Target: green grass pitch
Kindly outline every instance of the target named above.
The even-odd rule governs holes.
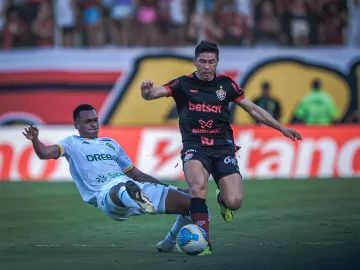
[[[233,222],[226,224],[221,218],[215,199],[215,184],[211,182],[209,188],[208,202],[211,212],[211,236],[213,247],[213,255],[203,257],[191,257],[181,253],[163,254],[156,251],[154,245],[164,237],[174,222],[176,216],[152,216],[148,215],[131,218],[125,222],[116,222],[111,220],[98,209],[83,203],[73,183],[34,183],[0,182],[0,270],[23,269],[66,269],[98,269],[102,270],[115,269],[127,270],[134,269],[154,270],[163,269],[273,269],[360,269],[360,179],[306,180],[244,181],[245,198],[242,209],[236,212]],[[171,182],[178,186],[185,186],[184,182]]]

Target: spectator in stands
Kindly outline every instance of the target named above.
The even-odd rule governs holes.
[[[214,2],[210,0],[206,0],[205,11],[203,16],[195,9],[190,18],[188,31],[188,35],[192,43],[196,43],[198,38],[200,34],[200,29],[202,24],[204,35],[202,38],[207,40],[211,42],[219,44],[220,40],[224,37],[224,31],[218,24],[215,17],[215,9]]]
[[[169,4],[169,13],[171,28],[170,26],[169,37],[172,42],[169,42],[169,44],[180,46],[186,44],[186,27],[189,9],[187,4],[185,0],[168,0]]]
[[[10,3],[9,4],[9,0],[0,0],[0,42],[1,42],[3,34],[3,30],[5,25],[6,19],[6,11]]]
[[[347,20],[347,6],[346,1],[328,1],[323,4],[321,17],[322,17],[321,29],[320,33],[321,43],[322,44],[332,45],[330,44],[343,45],[344,43],[344,38],[346,30]]]
[[[287,11],[288,21],[290,28],[290,39],[292,40],[291,44],[297,46],[308,46],[309,34],[310,30],[308,14],[305,0],[293,0],[290,4]]]
[[[134,33],[133,29],[134,23],[134,18],[136,6],[133,0],[113,0],[109,1],[107,0],[109,12],[109,37],[112,44],[116,45],[125,46],[129,46],[133,44],[132,37]]]
[[[58,28],[59,26],[61,37],[61,42],[60,46],[67,47],[72,47],[75,45],[74,41],[75,19],[74,0],[55,0],[56,20],[56,24]]]
[[[269,0],[262,2],[256,8],[256,12],[257,14],[255,18],[256,20],[254,31],[254,44],[261,46],[276,46],[280,45],[281,29],[280,22],[275,11],[274,4]]]
[[[318,0],[307,0],[307,4],[308,10],[307,15],[309,26],[309,42],[308,42],[310,46],[318,45],[319,43],[319,35],[320,27],[319,27],[321,20],[321,14],[322,4],[323,3]]]
[[[278,46],[282,44],[293,46],[320,45],[336,44],[343,45],[347,21],[347,1],[325,0],[204,0],[200,1],[192,0],[0,0],[0,40],[2,45],[8,48],[15,47],[49,46],[56,35],[50,29],[54,23],[54,19],[48,4],[54,4],[56,12],[56,24],[59,28],[61,36],[59,45],[67,47],[78,46],[102,47],[111,44],[122,46],[174,46],[195,44],[199,38],[204,39],[223,45],[230,45],[235,46],[253,44],[257,46]],[[356,16],[360,0],[348,0],[353,19],[349,23],[348,41],[349,45],[356,43],[360,32],[358,25],[360,14]],[[18,9],[12,13],[12,18],[17,17],[17,22],[7,23],[12,26],[5,29],[6,20],[1,18],[1,12],[8,2]],[[204,10],[204,15],[199,11]]]
[[[233,45],[231,46],[245,45],[250,43],[250,32],[249,21],[246,15],[239,12],[236,0],[231,0],[229,1],[217,1],[214,8],[215,12],[215,19],[218,25],[222,28],[223,32],[223,36],[219,43],[225,45]]]
[[[254,103],[268,112],[272,117],[278,121],[280,120],[281,114],[281,106],[278,100],[271,96],[270,90],[271,91],[269,82],[264,82],[261,87],[262,92],[261,96],[253,101]]]
[[[100,0],[77,0],[76,2],[80,10],[82,10],[82,21],[84,25],[85,34],[84,36],[85,40],[85,44],[86,44],[90,47],[101,47],[105,45],[105,36],[106,34],[104,26],[104,11],[102,6]]]
[[[348,38],[348,46],[353,47],[360,47],[360,0],[348,0],[349,5],[348,10],[349,8],[349,17]]]
[[[20,12],[20,16],[23,21],[26,25],[29,32],[31,32],[31,28],[34,21],[38,13],[40,6],[43,1],[49,1],[47,0],[12,0],[12,3],[18,7]],[[34,43],[30,45],[35,45],[35,41]],[[50,1],[52,5],[52,1],[50,0]]]
[[[5,24],[3,28],[2,47],[4,49],[8,49],[26,47],[29,40],[29,36],[26,30],[26,25],[20,17],[20,12],[19,8],[15,7],[9,7],[6,14],[6,20]]]
[[[322,89],[321,81],[319,79],[315,79],[312,84],[312,88],[311,92],[304,96],[296,109],[295,114],[296,118],[301,121],[309,125],[329,125],[333,123],[338,116],[338,109],[331,96]]]
[[[250,18],[252,14],[252,10],[253,2],[252,0],[235,0],[236,10],[244,16]]]
[[[53,46],[54,36],[54,24],[52,8],[52,3],[47,0],[43,0],[40,5],[35,19],[32,25],[32,32],[35,37],[36,41],[36,46],[41,47],[49,47]]]
[[[159,38],[160,38],[159,31],[157,24],[158,19],[157,6],[157,2],[153,0],[139,0],[136,12],[136,18],[138,23],[139,33],[137,34],[138,40],[138,45],[143,46],[156,46]]]

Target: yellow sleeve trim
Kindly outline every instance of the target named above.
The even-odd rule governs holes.
[[[64,151],[63,147],[59,144],[56,144],[56,146],[58,146],[60,150],[60,156],[63,156]]]
[[[131,166],[124,170],[123,169],[123,173],[126,173],[133,169],[135,166],[133,163]]]

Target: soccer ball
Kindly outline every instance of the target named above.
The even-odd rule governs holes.
[[[195,256],[199,254],[205,250],[208,244],[208,237],[205,231],[200,227],[194,224],[189,224],[181,228],[177,236],[177,246],[179,250],[187,254],[188,255]]]

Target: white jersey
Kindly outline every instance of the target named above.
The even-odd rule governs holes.
[[[133,168],[134,166],[132,162],[123,149],[116,141],[110,138],[104,138],[88,139],[73,135],[65,138],[57,144],[60,149],[61,155],[67,159],[71,175],[74,180],[78,190],[84,201],[90,203],[96,202],[96,193],[100,191],[103,187],[112,183],[116,177],[117,178]]]

